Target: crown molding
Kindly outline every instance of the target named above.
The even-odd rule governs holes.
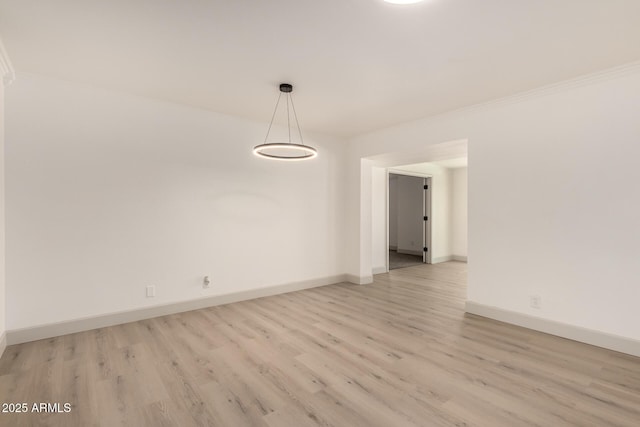
[[[15,71],[9,58],[4,47],[1,39],[0,42],[0,77],[5,87],[12,83],[15,78]]]
[[[497,98],[483,102],[462,107],[385,127],[351,137],[350,141],[363,141],[370,135],[420,124],[435,123],[455,119],[469,114],[492,110],[504,106],[524,102],[528,100],[547,96],[616,79],[629,75],[640,73],[640,60],[601,70],[532,89]]]
[[[497,106],[519,103],[525,100],[535,98],[542,97],[558,93],[615,79],[640,72],[640,61],[633,62],[597,71],[554,83],[542,86],[529,90],[498,98],[482,103],[472,105],[448,112],[443,113],[442,116],[459,113],[466,113],[478,110],[491,109]]]

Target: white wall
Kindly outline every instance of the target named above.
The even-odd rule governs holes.
[[[349,148],[349,167],[358,168],[364,177],[374,162],[360,160],[388,153],[416,153],[442,142],[468,139],[469,174],[469,274],[468,299],[476,303],[638,340],[640,336],[638,325],[640,237],[640,200],[635,185],[640,179],[637,161],[640,156],[640,64],[635,64],[486,105],[401,125],[355,138]],[[361,180],[347,183],[351,196],[347,209],[350,224],[359,225],[359,253],[349,254],[348,271],[362,275],[371,270],[371,240],[361,232],[371,228],[371,205],[363,205],[368,191]],[[537,310],[529,307],[530,295],[541,295],[543,308]]]
[[[6,294],[5,225],[5,87],[12,82],[14,75],[13,67],[3,45],[2,40],[0,40],[0,355],[1,357],[6,347],[6,329],[7,331],[6,316],[7,303]]]
[[[322,135],[306,135],[306,140],[319,147],[320,155],[315,161],[286,163],[263,160],[252,155],[251,148],[263,140],[267,125],[190,108],[48,79],[37,75],[19,74],[14,84],[7,89],[6,182],[8,330],[262,287],[344,274],[342,206],[345,200],[342,192],[343,142]],[[145,298],[145,285],[156,285],[157,297]],[[202,290],[202,276],[211,275],[211,289]]]
[[[451,200],[452,204],[451,215],[451,248],[453,256],[457,259],[466,259],[467,255],[467,235],[468,231],[467,220],[467,199],[468,195],[467,188],[467,167],[456,168],[451,170],[452,183],[451,188]]]
[[[388,193],[389,201],[388,205],[389,215],[389,219],[388,224],[397,224],[398,220],[397,215],[398,215],[397,208],[398,203],[397,200],[397,195],[398,175],[393,174],[389,174]],[[389,248],[397,249],[398,242],[397,233],[397,227],[391,225],[388,230],[389,236],[389,242],[388,244]],[[374,183],[374,197],[379,197],[380,193],[384,193],[384,182],[380,183]],[[380,206],[374,204],[374,211],[373,215],[377,215],[375,211],[381,208]],[[382,171],[386,173],[385,168],[374,168]],[[381,224],[374,219],[374,224]],[[381,246],[386,246],[383,241]]]
[[[372,262],[374,274],[382,273],[387,271],[387,257],[388,253],[387,240],[387,201],[386,184],[387,174],[385,168],[372,168],[372,188],[377,189],[382,189],[382,191],[372,191],[373,220],[374,228],[372,231]],[[395,185],[398,180],[394,177],[390,177],[389,194],[389,223],[392,224],[398,220],[392,199],[395,195]],[[397,230],[395,227],[389,227],[389,244],[395,246]]]
[[[3,349],[3,339],[6,329],[6,303],[5,264],[5,187],[4,182],[5,178],[5,164],[4,160],[5,154],[5,120],[4,122],[5,113],[4,109],[5,89],[0,75],[0,356],[2,355]]]

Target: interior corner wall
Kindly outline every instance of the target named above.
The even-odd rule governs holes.
[[[397,249],[398,240],[397,239],[397,226],[391,226],[397,224],[397,185],[398,181],[397,179],[397,175],[391,175],[390,173],[389,178],[388,189],[388,193],[389,203],[388,201],[389,219],[388,224],[390,225],[388,230],[389,236],[388,249]],[[385,247],[385,241],[381,246]],[[379,189],[378,192],[382,192]]]
[[[2,346],[2,340],[6,330],[6,295],[5,264],[5,187],[4,183],[5,171],[5,123],[4,119],[5,115],[4,107],[5,103],[5,88],[0,80],[0,346]],[[2,354],[2,348],[0,348],[0,357]]]
[[[469,254],[468,299],[476,304],[634,340],[640,340],[637,317],[640,289],[637,285],[640,274],[640,227],[636,224],[640,214],[640,200],[634,186],[640,179],[637,161],[640,156],[640,121],[637,116],[640,106],[640,64],[630,65],[495,102],[389,128],[356,137],[349,142],[349,167],[366,169],[361,160],[391,153],[411,153],[448,141],[468,139],[469,173],[468,250]],[[371,215],[362,209],[358,217],[349,218],[350,223],[371,225]],[[541,309],[530,307],[531,295],[541,296]],[[360,265],[349,264],[351,270],[367,268],[366,261],[359,257]],[[358,259],[358,254],[349,254],[350,263]],[[347,214],[359,213],[352,209]],[[349,191],[356,187],[348,184]]]
[[[324,135],[308,134],[305,139],[320,149],[318,158],[310,162],[273,162],[253,156],[252,147],[263,139],[268,125],[187,107],[61,81],[21,72],[6,92],[6,141],[7,301],[7,330],[11,330],[207,297],[344,275],[344,141]],[[145,287],[156,286],[156,298],[145,298]],[[207,274],[212,280],[211,288],[203,290],[202,281]]]
[[[452,208],[451,212],[452,216],[451,221],[452,229],[451,243],[453,259],[467,259],[467,239],[468,229],[467,220],[468,200],[467,167],[460,168],[456,168],[451,171],[452,177],[451,193]]]
[[[365,284],[373,282],[373,271],[371,265],[372,254],[371,252],[373,236],[372,233],[372,223],[371,219],[373,202],[372,186],[373,180],[373,162],[368,159],[359,159],[360,166],[356,169],[359,176],[359,202],[358,206],[359,216],[366,216],[369,220],[357,222],[359,231],[357,243],[359,247],[358,250],[358,269],[355,277],[350,277],[351,280],[359,284]],[[346,274],[353,276],[350,272]]]
[[[387,254],[388,250],[387,245],[387,194],[386,190],[387,186],[387,173],[385,169],[374,167],[372,171],[372,196],[373,218],[372,223],[375,227],[372,231],[372,257],[373,273],[385,272],[387,267]],[[395,227],[390,224],[395,224],[395,214],[394,205],[389,201],[389,244],[391,245],[396,233]],[[389,198],[394,194],[393,189],[389,185]],[[395,179],[390,179],[390,181],[395,181]]]

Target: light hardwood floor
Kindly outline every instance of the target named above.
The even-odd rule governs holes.
[[[0,394],[2,402],[70,402],[73,406],[69,414],[0,414],[0,425],[111,426],[334,426],[449,426],[456,425],[493,426],[640,426],[640,359],[463,313],[467,264],[453,262],[407,268],[376,276],[375,284],[362,286],[342,284],[201,310],[8,347],[0,362]]]

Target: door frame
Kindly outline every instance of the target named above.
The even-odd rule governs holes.
[[[386,272],[389,272],[389,196],[389,176],[390,174],[424,178],[428,186],[428,190],[423,192],[423,214],[427,216],[428,220],[423,222],[423,243],[428,249],[426,256],[423,256],[423,263],[432,264],[432,255],[433,251],[432,242],[432,203],[433,175],[416,172],[411,172],[393,168],[385,168],[385,174],[386,178],[385,182],[386,198],[386,231],[385,235],[386,239]]]

